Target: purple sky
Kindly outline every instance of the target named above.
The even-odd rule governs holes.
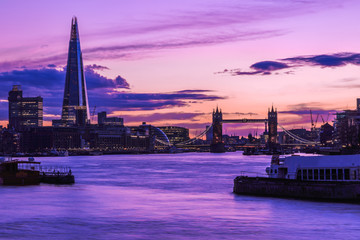
[[[279,123],[288,128],[299,127],[310,128],[309,109],[327,119],[328,114],[348,108],[354,109],[360,86],[360,51],[358,42],[360,31],[357,26],[360,1],[328,0],[299,0],[207,1],[167,1],[163,0],[151,1],[142,0],[122,1],[11,1],[5,0],[0,2],[0,31],[3,35],[0,39],[0,120],[4,125],[7,118],[7,94],[13,84],[21,84],[26,96],[41,95],[44,99],[45,122],[60,117],[65,76],[63,69],[66,64],[71,18],[77,15],[91,110],[96,106],[96,112],[106,110],[110,116],[125,117],[125,125],[137,125],[144,121],[157,126],[171,124],[190,128],[192,134],[199,132],[211,122],[211,111],[218,105],[226,114],[224,118],[265,117],[272,104],[279,110]],[[250,132],[263,131],[263,125],[240,125],[224,124],[224,132],[228,134],[239,133],[245,135]]]

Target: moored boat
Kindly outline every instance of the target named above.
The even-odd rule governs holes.
[[[35,161],[33,157],[29,157],[28,161],[15,159],[13,160],[10,156],[7,160],[4,158],[0,158],[0,185],[12,185],[16,186],[31,185],[36,185],[41,183],[60,184],[72,184],[76,182],[74,176],[69,168],[56,169],[49,167],[46,169],[52,169],[51,171],[45,170],[41,167],[40,162]]]
[[[0,158],[0,185],[36,185],[40,183],[40,162],[36,162],[31,158],[29,158],[29,161],[13,160],[10,157],[6,162],[5,158]]]
[[[65,171],[59,171],[53,170],[55,171],[42,171],[40,174],[40,180],[42,183],[57,184],[71,184],[75,183],[75,179],[73,174],[72,174],[71,170]]]
[[[280,197],[301,198],[340,201],[353,201],[360,202],[360,155],[339,155],[337,156],[292,156],[281,159],[277,156],[273,157],[270,167],[266,168],[267,177],[257,177],[239,176],[234,179],[234,193],[241,194]]]

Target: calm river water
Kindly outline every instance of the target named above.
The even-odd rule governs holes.
[[[269,164],[270,156],[243,156],[241,152],[221,154],[196,153],[149,155],[121,155],[81,156],[48,158],[36,158],[44,165],[63,165],[71,167],[76,179],[76,184],[70,186],[42,184],[38,186],[14,187],[0,186],[0,239],[233,239],[360,239],[360,205],[245,196],[237,196],[232,193],[233,179],[242,171],[265,173],[265,167]]]

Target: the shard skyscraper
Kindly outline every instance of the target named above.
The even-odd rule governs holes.
[[[64,95],[61,121],[66,125],[84,125],[90,122],[90,117],[89,112],[87,92],[82,56],[80,45],[79,33],[78,29],[77,18],[73,16],[71,27],[71,33],[69,45],[68,57],[66,71],[66,75]]]

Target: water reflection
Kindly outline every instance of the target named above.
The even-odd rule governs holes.
[[[69,186],[59,186],[43,184],[39,186],[15,187],[0,187],[1,225],[0,238],[35,239],[149,239],[235,239],[241,238],[252,239],[307,239],[316,237],[318,239],[357,239],[359,233],[360,205],[331,203],[233,195],[232,191],[233,179],[241,171],[247,171],[263,173],[265,168],[269,164],[270,156],[242,156],[239,152],[222,154],[199,153],[148,155],[88,156],[49,158],[36,159],[46,166],[55,165],[70,166],[76,178],[76,184]]]

